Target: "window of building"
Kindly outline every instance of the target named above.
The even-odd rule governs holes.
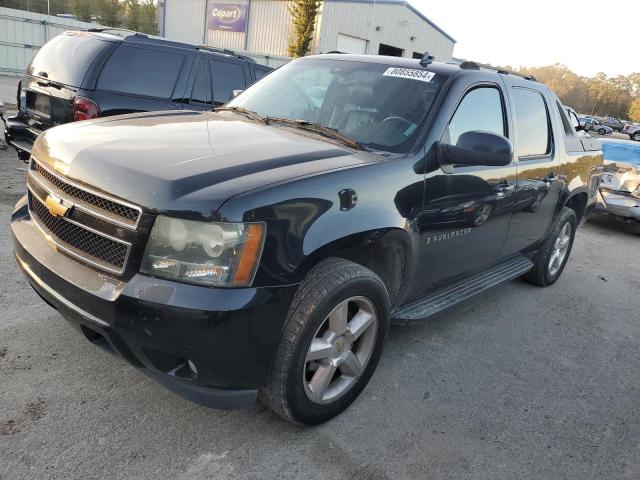
[[[404,52],[403,49],[396,47],[380,43],[379,50],[378,54],[380,55],[391,56],[402,57]]]

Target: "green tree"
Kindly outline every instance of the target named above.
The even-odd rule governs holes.
[[[294,0],[288,9],[292,17],[293,27],[293,37],[288,46],[288,54],[293,57],[300,57],[307,54],[313,37],[319,10],[322,4],[322,0]]]
[[[151,1],[146,1],[141,4],[140,11],[140,22],[139,27],[141,32],[152,34],[154,35],[158,33],[157,20],[157,9],[155,4]]]
[[[124,11],[123,26],[130,30],[138,31],[140,24],[140,4],[139,0],[125,0],[124,5]]]
[[[555,65],[533,68],[520,67],[519,72],[532,75],[539,81],[550,87],[556,93],[563,103],[571,106],[580,112],[586,109],[585,97],[586,89],[586,82],[584,78],[577,75],[564,65],[560,64],[553,64]]]
[[[94,6],[94,11],[98,18],[101,25],[115,27],[119,26],[121,22],[122,10],[122,3],[118,0],[94,0],[93,4]]]
[[[151,34],[157,34],[156,7],[152,0],[125,0],[125,13],[123,22],[125,27],[128,29]]]
[[[638,97],[632,102],[628,113],[629,117],[629,119],[635,122],[640,122],[640,97]]]
[[[86,22],[90,22],[93,11],[93,6],[91,0],[70,0],[69,5],[71,13],[77,16],[78,20]]]

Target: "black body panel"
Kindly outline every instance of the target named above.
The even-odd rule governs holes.
[[[343,257],[362,264],[382,276],[396,312],[454,284],[481,290],[484,284],[463,281],[484,271],[502,271],[506,260],[516,262],[501,279],[522,273],[563,206],[571,206],[583,222],[594,205],[602,159],[600,151],[585,151],[573,130],[565,131],[555,95],[541,84],[503,73],[434,63],[422,68],[416,60],[330,55],[331,60],[384,63],[434,72],[444,80],[434,108],[417,128],[415,139],[402,154],[354,148],[318,134],[283,126],[268,125],[233,112],[167,112],[143,113],[61,126],[40,136],[32,152],[36,160],[74,183],[141,207],[143,220],[136,234],[113,233],[136,243],[128,269],[120,275],[106,274],[55,251],[36,230],[23,199],[12,218],[16,256],[35,289],[69,320],[99,333],[114,350],[134,365],[174,377],[188,359],[196,363],[199,379],[180,379],[203,387],[249,390],[255,394],[278,343],[292,297],[308,271],[325,257]],[[137,271],[156,214],[201,221],[264,222],[267,236],[252,288],[210,288],[151,278]],[[511,163],[500,166],[446,165],[438,155],[438,144],[455,141],[457,111],[464,111],[466,99],[485,102],[495,107],[495,124],[515,152]],[[515,87],[534,92],[544,114],[548,139],[541,157],[521,156],[525,143],[518,117],[524,110],[513,102]],[[47,288],[102,322],[97,324],[47,293]],[[46,289],[30,273],[41,279]]]

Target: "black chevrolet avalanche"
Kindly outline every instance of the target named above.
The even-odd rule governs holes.
[[[302,58],[285,65],[213,112],[154,112],[91,120],[55,127],[41,134],[33,147],[27,181],[28,194],[19,201],[11,218],[16,261],[37,293],[94,344],[122,358],[174,392],[200,404],[222,409],[252,406],[258,397],[286,420],[301,424],[316,424],[336,416],[357,398],[375,371],[390,324],[421,321],[494,285],[521,276],[536,286],[549,286],[558,280],[568,260],[577,229],[593,209],[602,161],[600,146],[577,132],[555,95],[536,80],[471,64],[453,65],[398,58],[334,54]]]

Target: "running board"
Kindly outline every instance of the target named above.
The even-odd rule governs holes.
[[[475,274],[467,278],[454,282],[430,292],[423,298],[393,310],[391,315],[394,323],[399,324],[423,320],[497,285],[516,278],[528,272],[533,266],[533,262],[525,256],[518,256]]]

